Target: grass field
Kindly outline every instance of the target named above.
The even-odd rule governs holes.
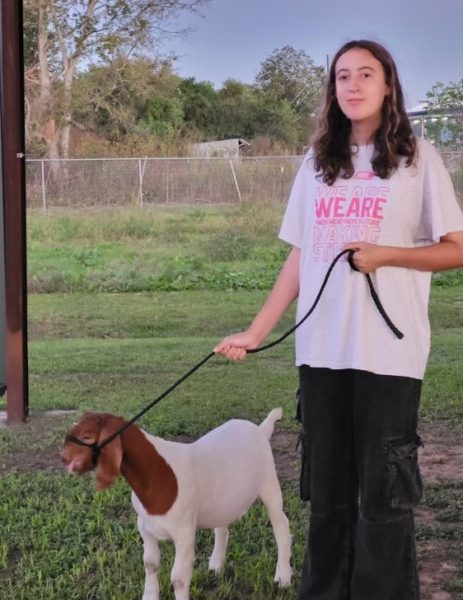
[[[127,486],[123,481],[104,493],[95,494],[91,478],[68,477],[60,470],[57,456],[64,436],[76,414],[49,415],[51,409],[108,411],[130,417],[204,356],[223,335],[245,326],[260,306],[287,251],[276,239],[282,206],[221,207],[67,214],[29,214],[29,303],[30,419],[26,425],[0,429],[0,600],[131,600],[141,597],[144,576],[141,549]],[[273,406],[282,406],[285,414],[278,428],[289,440],[295,438],[294,401],[297,379],[293,363],[293,342],[291,338],[278,347],[236,365],[215,357],[142,419],[142,427],[164,437],[186,436],[193,439],[230,417],[244,417],[259,422]],[[219,578],[207,573],[207,559],[212,547],[209,531],[198,534],[196,563],[191,592],[192,600],[295,599],[308,518],[306,505],[298,500],[296,478],[298,455],[290,445],[278,459],[291,467],[282,477],[285,505],[294,538],[294,585],[287,591],[274,590],[273,581],[276,553],[269,522],[258,504],[233,528],[225,571]],[[463,274],[459,272],[435,277],[430,310],[433,329],[433,346],[423,391],[421,419],[428,427],[438,426],[450,435],[461,425],[463,414]],[[446,562],[454,566],[440,586],[454,599],[463,597],[461,483],[453,480],[427,485],[424,504],[437,518],[418,526],[419,551],[440,547]],[[163,598],[173,598],[168,580],[173,550],[164,543],[161,576]],[[294,317],[291,311],[278,326],[275,336],[289,328]]]

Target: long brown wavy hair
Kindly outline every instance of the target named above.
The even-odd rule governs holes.
[[[406,166],[413,164],[416,152],[416,140],[413,134],[410,123],[405,111],[403,94],[395,62],[388,51],[378,43],[368,40],[355,40],[347,43],[340,48],[333,59],[325,86],[324,96],[317,120],[317,129],[310,142],[314,156],[314,167],[324,182],[331,186],[339,175],[346,179],[352,177],[354,170],[352,163],[350,142],[351,122],[340,109],[336,96],[335,68],[339,57],[349,50],[356,48],[367,50],[383,65],[386,83],[391,91],[383,101],[381,125],[375,133],[374,140],[375,151],[372,162],[374,173],[385,180],[397,169],[401,157],[406,157]]]

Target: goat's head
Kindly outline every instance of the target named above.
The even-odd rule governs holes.
[[[73,425],[68,434],[89,445],[80,445],[66,438],[60,455],[63,463],[68,472],[82,474],[89,471],[96,467],[96,489],[101,490],[110,486],[117,478],[120,473],[122,457],[122,448],[120,436],[117,437],[101,449],[96,466],[93,459],[92,444],[100,444],[120,427],[125,422],[120,418],[109,414],[88,412],[83,415],[79,422]]]

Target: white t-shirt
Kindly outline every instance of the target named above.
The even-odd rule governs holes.
[[[295,179],[280,232],[281,239],[301,249],[299,298],[296,317],[298,321],[305,315],[313,303],[332,260],[350,241],[365,241],[376,244],[403,247],[418,247],[436,243],[444,234],[463,230],[463,214],[457,202],[450,177],[440,157],[430,143],[419,139],[416,166],[405,168],[405,158],[395,173],[388,179],[381,179],[373,173],[371,162],[373,145],[353,147],[354,175],[349,179],[338,178],[333,186],[328,186],[315,176],[311,151],[305,158]],[[405,334],[400,341],[389,328],[372,300],[364,274],[352,270],[344,255],[336,265],[315,311],[296,331],[296,364],[337,369],[353,368],[380,374],[423,378],[430,347],[428,308],[431,273],[406,268],[382,267],[371,274],[372,281],[385,310],[394,324]]]

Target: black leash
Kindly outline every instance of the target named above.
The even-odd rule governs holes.
[[[67,435],[65,440],[91,449],[93,464],[96,465],[100,453],[103,448],[126,430],[131,425],[139,419],[211,358],[216,354],[211,352],[187,372],[179,379],[141,411],[100,443],[87,443],[72,435]],[[261,352],[270,348],[280,343],[295,331],[314,311],[320,299],[335,265],[344,254],[349,253],[348,260],[350,265],[354,270],[358,271],[353,262],[354,250],[343,250],[333,260],[328,270],[315,300],[312,306],[302,319],[276,340],[270,343],[255,349],[251,349],[246,352],[251,354]],[[386,323],[399,340],[405,336],[392,322],[386,313],[375,290],[369,274],[365,274],[372,298],[378,310]]]

